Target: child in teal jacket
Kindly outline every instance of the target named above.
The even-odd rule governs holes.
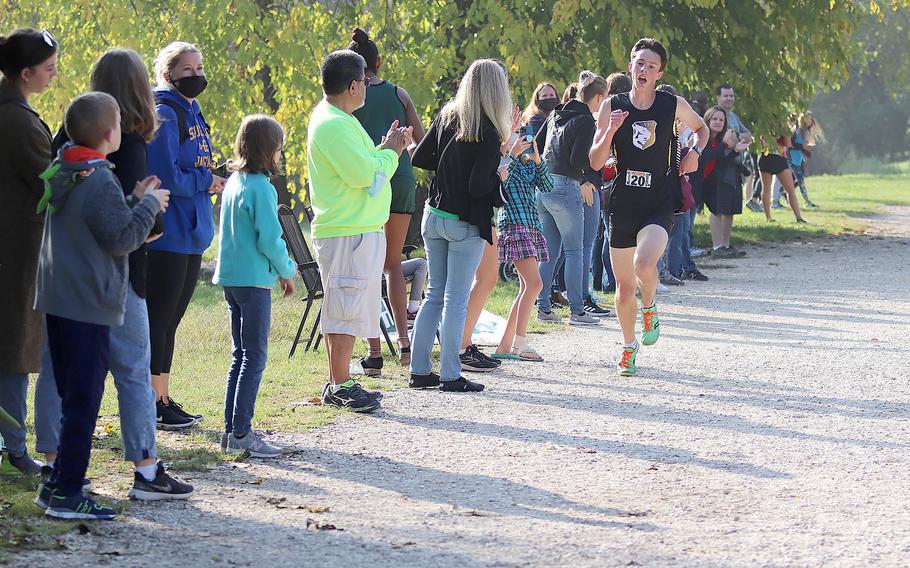
[[[225,432],[222,438],[222,447],[228,454],[248,451],[252,457],[270,458],[281,455],[282,449],[265,442],[251,427],[257,393],[266,363],[271,311],[271,289],[278,281],[286,298],[293,294],[297,266],[288,254],[277,215],[277,192],[267,176],[277,171],[285,131],[274,119],[264,115],[250,115],[242,121],[235,143],[235,158],[231,165],[235,171],[226,184],[222,198],[218,261],[213,282],[224,287],[224,296],[228,304],[232,335],[232,364],[228,373],[225,401]]]

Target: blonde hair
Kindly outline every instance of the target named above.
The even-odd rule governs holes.
[[[807,111],[799,116],[798,123],[798,127],[806,131],[807,135],[804,143],[813,147],[818,142],[824,142],[824,137],[823,132],[817,120],[811,111]],[[813,122],[811,127],[807,127],[807,117],[812,116]]]
[[[201,53],[195,45],[186,42],[176,41],[169,44],[162,49],[157,56],[154,61],[155,74],[157,85],[161,87],[168,87],[168,81],[165,75],[170,73],[176,66],[183,55],[187,53]]]
[[[480,59],[472,63],[461,80],[455,98],[444,106],[441,112],[441,121],[443,126],[448,126],[457,121],[456,139],[466,142],[477,142],[481,140],[482,120],[484,115],[492,122],[499,135],[500,143],[505,142],[511,134],[511,120],[512,101],[505,72],[500,63],[491,59]]]
[[[280,174],[280,165],[276,159],[276,154],[283,145],[285,135],[283,127],[272,117],[262,114],[254,114],[244,118],[238,130],[234,146],[234,157],[229,164],[229,169],[233,171],[255,172],[266,174]]]
[[[584,70],[579,73],[578,87],[576,98],[581,101],[586,103],[598,95],[605,95],[608,91],[609,86],[606,79],[588,70]]]

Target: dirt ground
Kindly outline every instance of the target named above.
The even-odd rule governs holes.
[[[372,416],[345,416],[335,425],[304,434],[275,434],[271,439],[295,451],[278,461],[253,460],[191,475],[198,496],[185,503],[132,504],[123,520],[92,525],[88,534],[67,534],[57,552],[24,552],[12,557],[14,566],[92,565],[437,566],[907,566],[910,561],[910,270],[910,208],[893,209],[867,234],[750,248],[748,258],[703,264],[710,282],[689,284],[659,299],[663,334],[658,345],[641,350],[637,378],[618,378],[613,369],[619,354],[619,331],[614,318],[600,329],[573,329],[531,338],[546,363],[506,363],[501,371],[481,378],[488,390],[471,396],[402,390],[386,393],[383,411]]]

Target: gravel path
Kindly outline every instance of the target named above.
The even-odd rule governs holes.
[[[352,566],[906,566],[910,561],[910,343],[910,208],[893,209],[871,234],[751,249],[748,258],[705,266],[711,282],[691,284],[659,300],[664,333],[658,345],[640,352],[640,376],[621,380],[611,371],[619,350],[618,324],[612,319],[602,330],[574,329],[533,338],[546,363],[515,363],[485,380],[489,390],[479,396],[403,390],[386,394],[383,411],[373,416],[345,416],[335,425],[305,434],[276,435],[274,439],[297,450],[278,463],[253,460],[194,476],[198,497],[188,503],[132,505],[125,521],[92,525],[90,534],[65,536],[61,551],[24,553],[14,560],[22,566],[103,564],[133,566],[175,565]]]

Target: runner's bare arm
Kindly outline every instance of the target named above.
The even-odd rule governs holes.
[[[625,118],[629,113],[617,110],[615,116],[612,111],[610,100],[606,99],[602,104],[599,110],[597,120],[597,128],[592,146],[589,154],[589,158],[592,169],[598,171],[604,166],[610,155],[612,145],[613,137]]]
[[[684,98],[677,96],[677,103],[676,118],[693,131],[694,133],[695,142],[692,148],[697,151],[690,151],[680,164],[680,175],[684,175],[698,170],[698,162],[699,156],[706,146],[709,139],[709,129],[701,117],[695,112]]]
[[[408,93],[401,87],[397,87],[397,94],[405,109],[406,121],[406,126],[412,127],[412,137],[413,141],[408,150],[411,155],[425,135],[421,122],[415,107]]]

